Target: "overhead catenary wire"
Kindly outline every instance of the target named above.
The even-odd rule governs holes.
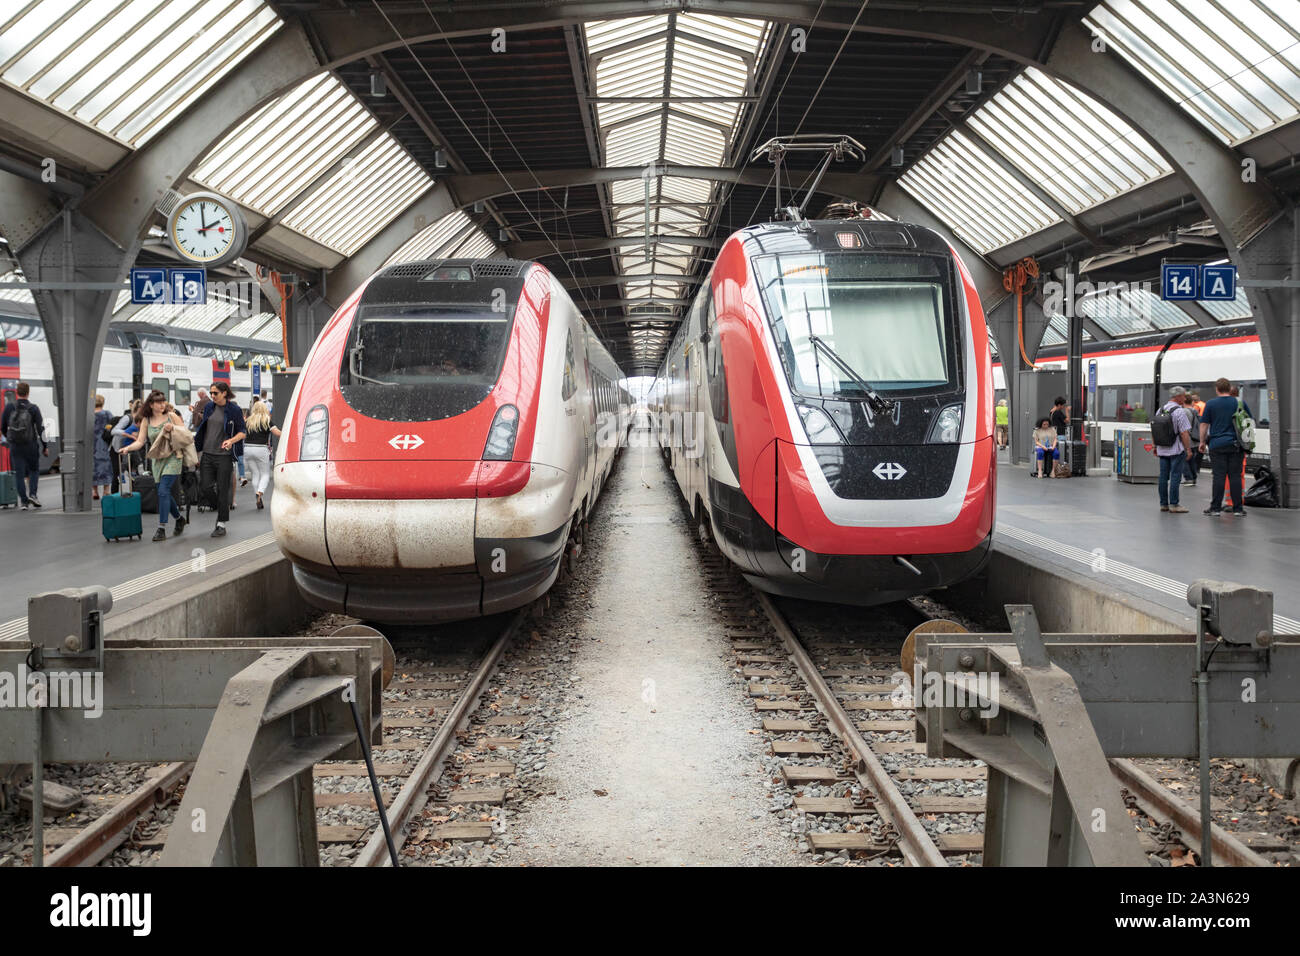
[[[377,0],[371,0],[374,6],[441,98],[491,165],[511,194],[517,193],[505,174],[453,102],[446,94],[409,41],[402,34]],[[543,184],[524,158],[503,126],[498,122],[470,74],[447,40],[447,45],[462,72],[487,112],[490,124],[495,123],[500,126],[507,143],[523,165],[525,172],[535,181],[538,191],[545,192]],[[579,281],[572,267],[550,234],[534,215],[525,202],[521,202],[521,206],[563,263],[579,292],[587,314],[591,314],[592,310],[585,289]],[[426,2],[425,8],[439,34],[444,31]]]

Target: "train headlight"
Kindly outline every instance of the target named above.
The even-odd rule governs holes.
[[[798,405],[797,408],[803,423],[806,434],[811,444],[838,444],[843,443],[843,438],[841,433],[827,413],[820,408],[812,406]]]
[[[934,421],[931,427],[928,439],[929,443],[955,443],[960,441],[963,409],[960,404],[945,406]]]
[[[323,460],[327,458],[328,444],[328,412],[325,406],[317,405],[310,410],[306,417],[300,447],[299,459],[303,461]]]
[[[491,426],[482,456],[483,460],[511,460],[518,429],[519,415],[516,407],[512,405],[503,405],[498,409]]]

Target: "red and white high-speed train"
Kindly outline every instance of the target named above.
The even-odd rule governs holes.
[[[567,546],[600,493],[629,424],[630,404],[623,374],[552,273],[537,263],[496,259],[406,262],[383,269],[352,294],[323,329],[302,369],[285,421],[275,468],[276,491],[271,506],[274,532],[305,597],[316,606],[382,622],[422,622],[470,618],[522,606],[550,589]]]
[[[863,605],[886,602],[958,582],[981,569],[990,553],[994,520],[993,383],[985,317],[972,279],[955,252],[932,230],[906,223],[856,218],[847,220],[778,222],[749,227],[729,237],[672,344],[649,399],[662,447],[692,513],[754,586],[775,594]]]

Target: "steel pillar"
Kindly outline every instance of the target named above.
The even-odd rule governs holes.
[[[58,455],[65,512],[91,511],[91,482],[93,470],[92,420],[93,400],[102,351],[117,292],[100,290],[37,291],[32,292],[49,347],[58,402],[57,409],[41,409],[46,421],[58,420],[58,446],[50,452]],[[124,283],[133,258],[69,204],[37,230],[16,236],[9,234],[11,246],[27,280],[34,283],[53,282]]]
[[[1017,372],[1027,368],[1020,356],[1017,329],[1017,307],[1015,295],[1006,297],[991,309],[985,309],[990,334],[997,345],[1008,395],[1009,426],[1009,462],[1014,465],[1028,463],[1033,448],[1030,436],[1017,426],[1019,411],[1027,397],[1022,394],[1021,379]],[[1032,358],[1035,354],[1047,323],[1041,304],[1028,296],[1024,303],[1024,336],[1027,352]]]

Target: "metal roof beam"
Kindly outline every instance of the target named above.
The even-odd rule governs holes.
[[[645,245],[646,236],[621,236],[616,238],[533,240],[505,244],[504,248],[513,258],[526,259],[544,258],[558,254],[602,250]],[[723,240],[710,237],[663,235],[655,235],[648,238],[653,242],[692,246],[697,248],[716,249],[721,247]],[[641,279],[639,275],[620,275],[615,281],[620,284]],[[666,276],[666,281],[681,281],[681,277]]]

